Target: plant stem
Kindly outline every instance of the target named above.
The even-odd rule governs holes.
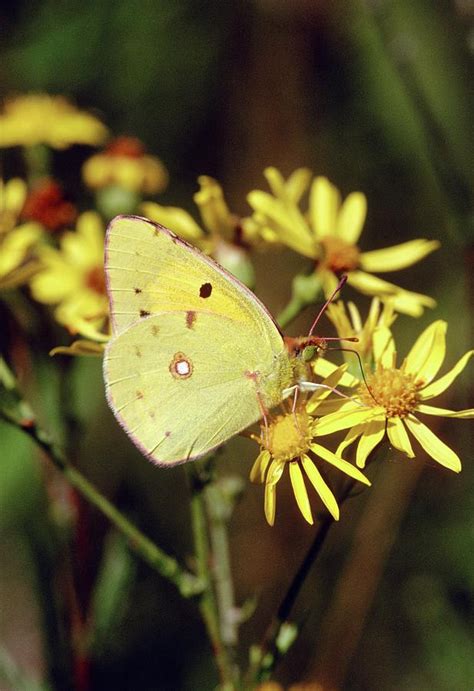
[[[12,415],[3,410],[1,414],[5,420],[14,425],[30,436],[68,480],[75,489],[108,518],[115,527],[127,538],[132,549],[157,572],[176,586],[183,597],[188,598],[202,593],[203,584],[195,575],[187,571],[172,557],[159,548],[130,521],[91,483],[75,468],[69,464],[63,453],[49,437],[45,431],[38,427],[34,418],[30,417],[22,422]]]
[[[290,300],[277,317],[277,321],[281,329],[286,328],[308,305],[314,305],[320,298],[324,298],[323,286],[317,273],[313,272],[308,275],[304,274],[297,274],[293,280],[292,289],[292,295]]]
[[[315,537],[291,582],[282,600],[274,617],[270,623],[261,642],[258,647],[248,671],[247,676],[250,688],[254,685],[270,677],[282,654],[278,646],[278,639],[283,627],[287,623],[293,607],[304,583],[314,563],[322,548],[331,527],[336,522],[330,514],[326,513],[320,523]],[[344,487],[338,499],[338,504],[342,504],[348,497],[355,483],[352,479]]]
[[[187,469],[191,487],[191,515],[198,577],[205,583],[205,589],[199,600],[199,606],[213,650],[214,655],[219,672],[222,691],[233,691],[235,687],[235,670],[222,638],[219,617],[219,613],[212,576],[216,574],[211,568],[211,563],[216,559],[215,555],[211,555],[209,543],[205,502],[205,493],[209,488],[211,478],[208,468],[204,468],[204,473],[199,473],[199,465],[195,464]]]
[[[236,616],[236,610],[231,567],[227,523],[229,515],[229,501],[225,499],[220,487],[215,483],[206,488],[205,496],[207,511],[209,518],[209,525],[211,545],[213,554],[212,569],[216,591],[220,625],[220,631],[223,642],[231,651],[238,644],[238,622]]]

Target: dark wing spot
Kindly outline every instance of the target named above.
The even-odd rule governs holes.
[[[165,437],[167,437],[167,438],[171,436],[171,432],[170,431],[166,431],[165,433]]]
[[[192,329],[196,320],[196,312],[192,311],[187,311],[186,314],[186,327],[190,329]]]
[[[159,328],[158,326],[154,324],[151,328],[151,334],[156,337],[157,336],[159,332]]]
[[[146,310],[142,309],[140,309],[139,313],[140,317],[144,318],[145,317],[150,316],[150,312]]]
[[[137,399],[143,399],[144,395],[142,391],[138,390],[136,392]]]
[[[137,287],[135,287],[134,290],[135,294],[139,294],[142,293],[142,289],[141,289]]]
[[[150,419],[154,420],[156,415],[154,410],[150,410],[149,413],[149,415]]]
[[[213,287],[211,283],[205,282],[207,283],[202,284],[199,291],[199,294],[201,298],[207,298],[211,295]]]
[[[138,357],[141,357],[142,354],[140,349],[139,346],[135,345],[134,348],[135,355]]]

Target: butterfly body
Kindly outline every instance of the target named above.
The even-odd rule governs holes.
[[[138,217],[122,216],[111,221],[107,232],[105,264],[111,311],[112,335],[104,356],[104,373],[108,401],[117,419],[144,454],[158,464],[171,465],[201,456],[261,418],[263,413],[278,404],[283,399],[283,391],[294,383],[294,359],[286,347],[280,331],[263,305],[245,286],[210,259],[163,227]]]

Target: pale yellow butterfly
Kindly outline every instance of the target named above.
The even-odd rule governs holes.
[[[104,373],[108,401],[117,419],[141,451],[158,465],[171,465],[194,459],[205,454],[258,420],[282,400],[295,380],[295,351],[290,353],[278,327],[265,307],[250,290],[211,259],[179,238],[169,230],[146,219],[134,216],[117,216],[107,228],[105,266],[110,304],[112,335],[104,356]],[[319,344],[324,340],[312,336],[312,343]]]

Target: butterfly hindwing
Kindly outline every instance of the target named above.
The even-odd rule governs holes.
[[[278,363],[271,351],[258,349],[261,343],[246,332],[237,328],[235,322],[219,314],[175,311],[156,314],[144,319],[125,330],[108,344],[104,359],[104,371],[109,402],[117,418],[137,445],[146,455],[159,464],[172,464],[200,456],[257,420],[261,415],[257,393],[258,385],[255,375],[262,381],[276,370]]]

